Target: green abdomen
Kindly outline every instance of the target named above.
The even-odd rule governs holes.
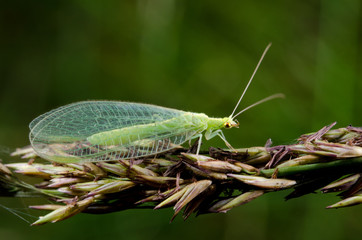
[[[97,133],[87,138],[87,139],[91,144],[107,146],[117,145],[122,146],[128,145],[145,139],[152,140],[158,140],[168,138],[173,138],[172,144],[180,144],[192,138],[194,134],[201,133],[207,127],[203,122],[205,121],[200,121],[198,114],[185,113],[184,115],[166,120],[148,124],[138,125]]]

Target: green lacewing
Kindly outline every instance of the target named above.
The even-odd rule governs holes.
[[[30,141],[33,148],[40,157],[52,161],[63,163],[81,162],[90,161],[94,162],[101,161],[110,161],[122,159],[130,159],[151,156],[168,151],[188,141],[199,138],[197,153],[198,155],[203,134],[206,140],[219,136],[229,148],[233,149],[225,138],[221,129],[238,127],[239,123],[235,119],[238,115],[254,106],[274,98],[282,97],[282,94],[276,94],[261,100],[234,114],[240,103],[260,64],[271,44],[269,44],[264,51],[250,79],[232,113],[229,117],[219,118],[208,117],[206,114],[189,112],[147,104],[116,101],[88,101],[78,102],[57,108],[38,117],[30,123]]]

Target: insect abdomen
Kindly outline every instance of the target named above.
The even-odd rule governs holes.
[[[186,132],[190,132],[192,130],[197,130],[206,128],[199,124],[194,124],[190,118],[191,114],[186,113],[186,114],[173,118],[163,121],[148,124],[138,125],[117,129],[112,130],[95,134],[86,139],[92,144],[103,145],[127,145],[133,143],[131,142],[139,141],[143,139],[162,139],[164,135],[165,137],[175,135],[182,134],[182,129]]]
[[[156,154],[167,151],[175,147],[175,145],[179,145],[192,138],[202,132],[206,127],[201,121],[192,121],[193,117],[192,113],[185,113],[183,115],[163,121],[159,121],[154,123],[132,126],[108,131],[95,134],[87,138],[87,141],[91,144],[96,146],[99,148],[106,148],[105,152],[114,159],[124,159],[142,157]]]

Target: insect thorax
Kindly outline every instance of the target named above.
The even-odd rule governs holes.
[[[208,118],[208,122],[207,123],[208,125],[207,130],[213,131],[224,128],[225,127],[225,123],[232,121],[233,120],[228,117],[224,117],[226,118]]]
[[[202,113],[197,113],[187,112],[183,115],[182,115],[180,119],[185,123],[190,124],[198,128],[203,128],[204,130],[207,128],[209,119],[210,119],[207,115]]]

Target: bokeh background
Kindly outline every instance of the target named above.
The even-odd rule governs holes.
[[[148,103],[222,117],[230,114],[267,44],[273,43],[242,103],[241,109],[264,97],[280,92],[286,94],[286,99],[270,101],[239,116],[240,128],[224,132],[233,147],[244,147],[264,144],[269,137],[276,144],[292,143],[300,134],[316,130],[337,120],[337,128],[348,125],[361,126],[361,59],[362,33],[361,0],[251,1],[232,1],[120,0],[99,1],[83,0],[40,0],[36,1],[2,0],[0,7],[0,132],[1,158],[5,161],[15,161],[6,156],[7,151],[28,144],[28,123],[37,116],[56,107],[77,101],[99,99],[128,101]],[[227,213],[192,217],[185,222],[180,217],[169,225],[172,209],[127,211],[104,215],[79,215],[60,223],[33,227],[0,207],[0,239],[92,239],[96,238],[119,239],[251,239],[357,239],[361,234],[362,206],[337,210],[325,210],[324,207],[338,200],[336,196],[316,194],[285,202],[283,198],[288,192],[269,194]],[[26,211],[25,202],[12,199],[0,199],[1,204]],[[223,142],[216,138],[202,145],[206,149],[209,145],[224,147]]]

